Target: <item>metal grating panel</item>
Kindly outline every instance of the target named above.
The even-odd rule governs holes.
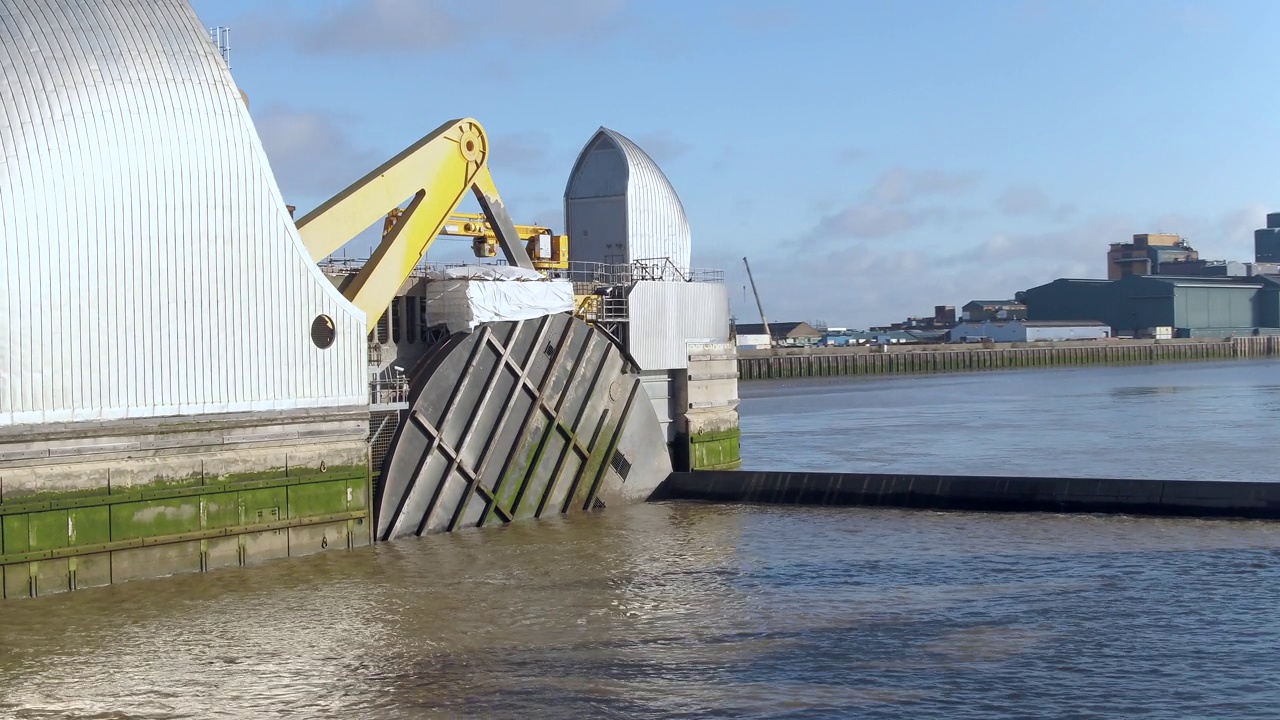
[[[402,420],[402,410],[373,412],[370,414],[368,444],[370,448],[370,469],[372,475],[379,475],[382,471],[384,460],[395,434]]]

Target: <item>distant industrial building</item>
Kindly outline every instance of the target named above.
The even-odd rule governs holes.
[[[1246,277],[1252,275],[1252,264],[1235,261],[1226,261],[1222,260],[1214,261],[1197,259],[1193,260],[1172,261],[1161,264],[1159,274],[1170,276],[1201,277]]]
[[[1019,299],[1027,304],[1029,320],[1038,321],[1067,321],[1094,320],[1110,326],[1116,336],[1153,336],[1156,328],[1171,327],[1177,337],[1223,337],[1228,335],[1280,333],[1280,282],[1266,276],[1242,277],[1203,277],[1129,276],[1118,280],[1060,279],[1019,293]]]
[[[1260,263],[1280,263],[1280,213],[1275,212],[1266,214],[1266,227],[1255,231],[1254,239],[1255,251],[1255,262]]]
[[[829,329],[819,344],[829,347],[868,345],[925,344],[937,344],[947,341],[947,329],[898,328],[892,329],[874,328],[867,330],[854,330],[844,329],[838,332]]]
[[[936,305],[934,309],[934,314],[929,317],[908,317],[905,321],[897,322],[882,326],[873,326],[868,330],[872,333],[879,333],[908,330],[921,331],[943,331],[942,335],[957,323],[955,306],[949,305]]]
[[[1161,264],[1159,275],[1180,277],[1251,277],[1259,275],[1273,275],[1280,274],[1280,263],[1247,263],[1238,261],[1197,259],[1197,260],[1174,261]]]
[[[963,318],[964,322],[980,322],[986,320],[998,320],[1023,319],[1027,317],[1027,306],[1018,300],[973,300],[962,306]]]
[[[1033,342],[1107,339],[1111,335],[1111,327],[1101,322],[1088,320],[1062,321],[1009,320],[1005,321],[988,320],[979,322],[963,322],[950,331],[949,342],[958,343],[986,340],[994,342]]]
[[[738,334],[736,337],[736,346],[740,349],[767,349],[771,347],[772,343],[769,335],[762,333],[757,334]]]
[[[1134,234],[1132,243],[1112,243],[1107,254],[1108,279],[1115,280],[1126,277],[1165,274],[1162,270],[1162,266],[1167,263],[1194,261],[1199,259],[1198,253],[1181,236],[1174,234],[1152,233],[1150,234]]]
[[[760,338],[771,338],[773,345],[786,346],[809,346],[819,344],[824,333],[805,322],[786,322],[778,323],[770,322],[768,328],[770,332],[766,333],[764,324],[736,324],[736,334],[739,339],[738,345],[742,346],[742,338],[752,338],[754,343],[758,343]]]

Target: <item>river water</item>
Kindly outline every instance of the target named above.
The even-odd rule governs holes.
[[[1262,718],[1280,713],[1280,525],[1262,522],[656,504],[388,544],[207,574],[146,581],[0,606],[0,718],[326,717],[365,718],[473,717]],[[1270,479],[1272,427],[1280,404],[1280,364],[1239,362],[744,385],[744,454],[750,467],[1240,478]]]

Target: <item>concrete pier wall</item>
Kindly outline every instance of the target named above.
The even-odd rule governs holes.
[[[736,349],[732,343],[689,343],[687,370],[681,371],[677,382],[676,413],[676,440],[673,460],[677,469],[736,469],[740,464],[740,446],[738,380],[736,369]]]
[[[1045,346],[1003,346],[993,347],[945,345],[887,349],[883,352],[873,352],[866,348],[842,348],[784,349],[740,352],[738,359],[739,378],[744,381],[774,379],[859,375],[953,372],[1034,367],[1054,367],[1099,364],[1144,364],[1157,362],[1269,357],[1280,354],[1280,337],[1260,336],[1209,342],[1134,341],[1109,343],[1066,342]]]
[[[938,510],[1122,514],[1160,516],[1280,519],[1280,482],[1260,482],[936,475],[740,471],[675,472],[655,492],[650,501],[674,500],[797,505],[887,507]]]
[[[0,427],[0,596],[9,598],[37,596],[134,579],[248,564],[260,560],[366,545],[371,537],[367,409],[320,409],[175,418]]]

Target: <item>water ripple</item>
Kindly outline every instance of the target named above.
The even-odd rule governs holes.
[[[6,606],[0,618],[0,716],[22,718],[329,717],[840,717],[897,718],[1270,716],[1280,699],[1279,627],[1271,620],[1280,592],[1280,531],[1266,523],[1056,516],[672,505],[660,504],[486,532],[471,532],[211,574],[136,583]]]

